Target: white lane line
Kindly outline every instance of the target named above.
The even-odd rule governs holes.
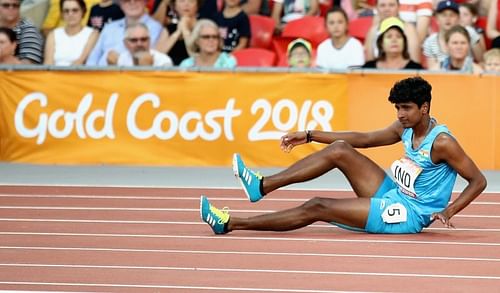
[[[76,199],[114,199],[147,200],[170,200],[193,201],[199,201],[199,196],[195,197],[166,196],[125,196],[93,195],[45,195],[47,194],[39,195],[35,194],[23,195],[13,194],[15,195],[4,194],[0,194],[0,198],[49,198]],[[305,197],[303,198],[266,198],[266,201],[281,202],[303,202],[311,198],[309,197]],[[222,197],[210,197],[211,200],[226,201],[241,201],[246,202],[249,200],[247,198],[239,197]],[[470,204],[473,205],[500,205],[500,202],[480,201],[484,198],[478,198]],[[331,197],[334,198],[352,198],[350,197]],[[484,196],[485,198],[489,196]]]
[[[257,237],[249,236],[245,237],[222,235],[203,236],[195,235],[181,235],[127,234],[86,233],[62,233],[58,232],[54,233],[48,232],[0,232],[0,235],[17,236],[61,236],[65,237],[69,236],[84,237],[99,237],[122,238],[142,238],[175,239],[203,240],[214,239],[226,241],[230,240],[261,241],[281,241],[304,242],[315,242],[338,243],[368,243],[372,244],[376,243],[405,244],[416,245],[414,244],[437,245],[451,245],[474,246],[500,246],[500,243],[496,242],[471,242],[437,241],[406,240],[370,239],[343,239],[317,238],[283,237]]]
[[[89,211],[87,210],[108,211],[157,211],[180,212],[194,212],[199,213],[199,209],[183,208],[139,208],[117,207],[78,207],[56,206],[0,206],[0,209],[15,209],[38,210],[82,210]],[[276,212],[276,210],[253,210],[231,209],[231,212],[242,213],[265,213]],[[460,215],[460,214],[453,217],[486,218],[500,218],[500,215]]]
[[[9,268],[16,267],[30,267],[57,268],[110,269],[120,269],[155,270],[176,271],[211,272],[225,272],[265,273],[284,274],[294,274],[317,275],[338,275],[371,276],[403,277],[418,278],[436,278],[463,279],[500,280],[500,276],[476,275],[459,275],[437,274],[403,273],[378,272],[334,271],[297,270],[265,269],[230,268],[217,268],[195,267],[152,266],[128,266],[106,265],[91,265],[69,264],[48,264],[26,263],[18,264],[0,263],[0,267],[5,267]]]
[[[134,284],[119,284],[87,283],[82,283],[38,282],[18,282],[0,281],[0,284],[9,285],[27,285],[50,286],[60,286],[93,287],[129,288],[167,289],[197,290],[224,291],[239,291],[262,292],[280,292],[313,293],[364,293],[374,293],[377,291],[335,291],[327,290],[305,289],[296,289],[274,288],[268,288],[224,287],[194,286],[182,286],[164,285]],[[1,292],[14,292],[9,290],[10,291],[0,291]]]
[[[203,222],[199,221],[195,222],[185,221],[157,221],[135,220],[112,220],[90,219],[54,219],[46,218],[48,219],[28,218],[0,218],[0,222],[45,222],[50,223],[52,222],[57,223],[61,222],[66,223],[85,223],[108,224],[140,224],[163,225],[207,225]],[[487,232],[500,232],[500,228],[454,228],[453,231],[464,231]],[[338,226],[331,224],[313,224],[308,226],[314,228],[338,228]],[[429,227],[424,230],[447,231],[451,230],[447,228],[443,228]]]
[[[0,246],[0,250],[37,250],[70,251],[113,252],[142,253],[156,253],[179,254],[203,254],[226,255],[248,255],[271,256],[325,257],[336,257],[357,258],[390,259],[430,260],[459,261],[482,262],[500,262],[500,258],[487,258],[465,257],[424,256],[389,255],[377,254],[378,255],[368,254],[347,254],[325,253],[308,253],[302,252],[298,253],[290,252],[274,252],[252,251],[225,251],[203,250],[185,250],[163,249],[138,249],[116,248],[109,248],[95,247],[91,248],[83,247],[33,247],[29,246],[25,247],[17,246]]]

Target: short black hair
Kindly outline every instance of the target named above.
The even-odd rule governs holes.
[[[428,102],[430,108],[432,86],[425,80],[422,77],[416,76],[401,80],[395,83],[390,92],[388,99],[392,104],[401,103],[405,103],[412,102],[418,105],[419,109],[425,102]]]

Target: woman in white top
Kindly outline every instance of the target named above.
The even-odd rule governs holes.
[[[334,7],[326,14],[326,27],[329,34],[330,38],[324,41],[318,46],[317,51],[316,65],[321,68],[343,70],[347,69],[351,67],[361,66],[365,63],[364,52],[364,48],[360,41],[355,38],[348,35],[348,18],[346,13],[341,7]]]
[[[60,7],[65,25],[64,27],[57,28],[50,32],[46,40],[45,49],[44,64],[61,66],[80,65],[84,64],[87,58],[95,44],[98,38],[98,31],[86,26],[81,25],[81,21],[87,10],[84,0],[60,0]]]

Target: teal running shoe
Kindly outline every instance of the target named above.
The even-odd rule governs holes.
[[[260,187],[263,176],[258,173],[254,172],[250,169],[246,167],[241,158],[239,154],[233,154],[233,169],[235,176],[239,179],[240,183],[244,190],[247,196],[251,202],[256,202],[260,200],[263,196],[261,192]]]
[[[215,234],[224,234],[228,233],[226,225],[229,222],[230,216],[226,208],[221,211],[212,205],[211,204],[206,196],[201,196],[200,201],[200,211],[201,219],[208,224],[212,229]]]

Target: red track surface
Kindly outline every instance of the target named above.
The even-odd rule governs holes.
[[[300,230],[283,233],[243,231],[215,237],[208,226],[199,220],[199,194],[205,194],[218,206],[229,206],[233,214],[241,216],[255,214],[294,206],[313,196],[349,197],[354,196],[351,192],[286,191],[275,192],[259,203],[250,204],[240,190],[43,187],[4,187],[0,188],[0,290],[106,292],[205,292],[209,291],[262,292],[335,292],[339,291],[390,292],[500,292],[500,194],[483,194],[471,205],[454,218],[455,230],[444,229],[437,223],[423,233],[415,235],[372,235],[347,231],[321,223]]]

